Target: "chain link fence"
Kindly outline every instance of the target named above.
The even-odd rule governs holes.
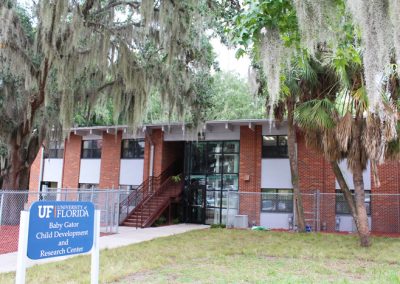
[[[101,233],[117,233],[119,222],[119,201],[127,195],[126,190],[106,190],[84,189],[60,189],[46,188],[46,190],[41,192],[30,192],[26,190],[16,190],[10,191],[0,190],[0,254],[17,251],[18,235],[19,231],[20,213],[23,210],[29,210],[30,205],[36,201],[88,201],[94,203],[96,209],[101,211]]]
[[[276,192],[246,192],[228,191],[228,197],[226,219],[226,225],[230,227],[247,228],[256,225],[271,229],[296,230],[295,209],[293,194],[290,190],[273,190]],[[317,189],[314,193],[301,194],[306,224],[309,231],[343,232],[356,232],[356,227],[347,204],[342,193],[320,193]],[[386,194],[365,192],[365,204],[367,211],[370,230],[374,233],[387,235],[400,233],[400,194]]]

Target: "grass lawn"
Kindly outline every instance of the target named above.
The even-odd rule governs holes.
[[[263,283],[400,283],[400,239],[377,237],[373,238],[373,247],[366,249],[358,247],[358,240],[355,236],[323,234],[301,234],[258,231],[215,229],[207,229],[159,239],[117,249],[101,251],[100,259],[101,263],[100,282],[106,283]],[[80,256],[65,261],[32,267],[27,272],[27,283],[89,283],[90,256]],[[15,273],[0,274],[0,283],[14,283]]]

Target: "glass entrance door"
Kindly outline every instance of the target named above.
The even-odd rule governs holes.
[[[189,218],[191,223],[196,223],[203,224],[205,220],[205,204],[206,200],[205,191],[206,188],[205,183],[205,176],[200,175],[198,176],[191,176],[189,188]]]

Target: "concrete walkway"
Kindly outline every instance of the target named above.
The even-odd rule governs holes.
[[[110,248],[114,248],[128,245],[150,240],[161,237],[169,236],[184,233],[190,231],[208,228],[209,226],[205,225],[187,224],[179,224],[176,225],[139,229],[127,227],[119,227],[119,233],[111,235],[104,236],[100,238],[100,249]],[[4,254],[0,255],[0,273],[16,271],[17,255],[17,251],[12,253]],[[64,260],[73,256],[50,258],[37,261],[28,260],[28,267],[39,264]]]

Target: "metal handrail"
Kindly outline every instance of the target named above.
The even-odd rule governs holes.
[[[144,227],[149,224],[154,217],[155,213],[157,215],[167,207],[170,201],[170,199],[175,197],[182,191],[182,187],[183,183],[179,181],[178,190],[174,189],[173,191],[169,191],[169,192],[168,196],[158,204],[158,208],[156,212],[151,212],[151,210],[150,206],[146,206],[148,201],[149,201],[154,197],[159,196],[174,183],[171,178],[170,176],[156,191],[152,192],[152,193],[147,200],[142,203],[141,202],[140,209],[137,211],[140,212],[140,227]],[[150,216],[146,219],[143,219],[146,217],[144,216]]]
[[[171,177],[178,167],[180,162],[179,160],[174,161],[171,165],[158,176],[147,179],[134,191],[128,195],[125,199],[121,201],[119,205],[120,211],[120,225],[124,221],[131,215],[135,212],[139,212],[139,209],[144,207],[142,205],[148,201],[154,194],[154,192],[158,191],[165,181]],[[126,212],[126,214],[121,219],[122,214]]]

